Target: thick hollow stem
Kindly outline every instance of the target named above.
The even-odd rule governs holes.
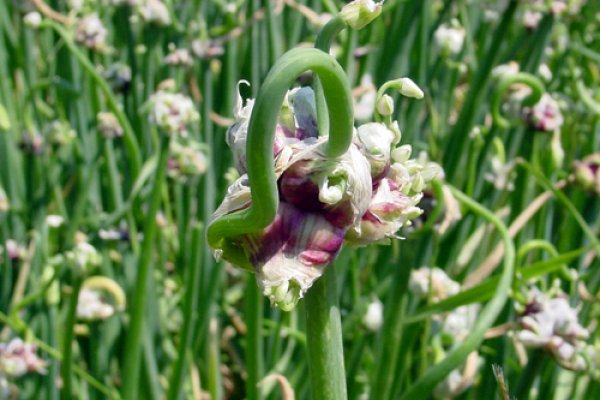
[[[308,359],[311,383],[312,398],[322,400],[346,400],[347,396],[341,327],[341,321],[336,284],[336,277],[334,265],[330,265],[323,276],[319,279],[307,293],[305,306],[306,310],[307,338]]]
[[[146,295],[154,246],[154,239],[156,231],[156,215],[161,201],[162,187],[165,176],[168,157],[169,138],[163,134],[155,179],[152,190],[150,207],[146,216],[146,225],[143,244],[138,266],[133,303],[130,314],[130,321],[125,348],[126,352],[123,382],[123,399],[128,400],[137,399],[137,391],[139,380],[140,359],[142,347],[142,329],[144,322],[144,318],[146,302]]]

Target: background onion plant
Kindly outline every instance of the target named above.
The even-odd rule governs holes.
[[[599,270],[600,239],[600,2],[588,0],[403,0],[342,2],[334,0],[189,0],[0,0],[0,399],[377,399],[591,399],[600,397]],[[265,287],[264,254],[282,237],[324,276],[303,286],[290,278]],[[244,186],[246,202],[236,208],[214,211]]]

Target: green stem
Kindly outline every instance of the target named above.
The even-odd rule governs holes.
[[[247,233],[255,232],[267,226],[275,217],[279,202],[272,153],[275,132],[279,111],[285,95],[289,87],[302,72],[311,69],[319,76],[326,94],[326,99],[330,117],[336,121],[329,133],[329,140],[323,152],[330,157],[337,157],[345,153],[351,143],[353,127],[352,99],[349,86],[343,70],[335,59],[320,50],[305,48],[291,50],[282,56],[269,72],[256,98],[249,124],[246,152],[249,182],[252,192],[252,204],[248,209],[228,215],[212,222],[207,231],[208,242],[214,248],[223,248],[228,246],[223,239]],[[231,253],[238,254],[240,259],[244,258],[239,249],[231,248]]]
[[[532,105],[538,102],[541,98],[545,90],[544,84],[540,79],[533,75],[528,73],[516,73],[516,74],[505,77],[501,79],[492,97],[491,110],[494,124],[504,129],[508,129],[511,125],[511,122],[502,115],[501,108],[503,96],[508,89],[514,84],[519,83],[524,84],[531,88],[532,92],[523,102],[524,105]]]
[[[111,111],[116,117],[120,125],[123,129],[123,139],[129,155],[132,180],[136,178],[141,167],[141,158],[137,141],[135,134],[127,117],[121,108],[106,80],[100,75],[94,66],[86,56],[75,44],[72,39],[70,34],[60,25],[47,19],[43,24],[53,29],[63,40],[66,46],[76,58],[84,69],[98,86],[104,95],[108,106]]]
[[[179,399],[181,394],[182,384],[185,373],[185,362],[191,343],[193,328],[197,320],[197,305],[200,291],[202,271],[199,264],[200,249],[203,245],[203,239],[201,239],[202,228],[201,225],[195,225],[192,229],[192,252],[189,264],[189,272],[186,281],[186,285],[184,305],[184,323],[178,348],[178,357],[171,376],[167,398],[171,400]]]
[[[246,396],[248,400],[260,400],[262,396],[257,383],[263,378],[264,372],[264,362],[262,330],[262,325],[264,309],[264,298],[255,281],[254,275],[249,275],[246,284],[245,296],[246,302],[246,313],[245,318],[247,326],[247,330],[245,351],[247,367],[246,392]]]
[[[156,215],[160,206],[163,182],[165,178],[168,157],[169,139],[168,135],[162,134],[160,153],[155,179],[152,190],[150,207],[146,216],[146,224],[142,248],[137,270],[134,298],[130,314],[130,324],[125,347],[127,351],[123,373],[123,398],[127,400],[137,399],[138,380],[140,365],[140,358],[142,347],[142,328],[144,324],[144,318],[147,290],[152,256],[154,248],[154,239],[156,232]]]
[[[327,400],[342,400],[347,398],[341,326],[341,321],[336,284],[335,265],[329,265],[323,277],[319,279],[307,293],[305,306],[306,310],[307,338],[308,361],[311,383],[312,399]]]
[[[334,39],[346,26],[346,24],[338,14],[328,22],[320,31],[315,42],[315,48],[316,48],[328,53]],[[327,105],[323,88],[317,75],[313,80],[313,88],[315,93],[315,97],[318,131],[322,133],[329,131],[329,116],[327,112]]]
[[[484,56],[477,73],[469,87],[468,93],[465,97],[465,102],[461,110],[457,121],[449,135],[452,139],[448,144],[446,152],[444,156],[444,168],[446,172],[448,181],[452,181],[456,173],[463,170],[457,167],[462,158],[460,148],[466,141],[479,109],[477,105],[481,103],[490,74],[492,68],[500,56],[501,52],[499,50],[506,37],[507,31],[514,19],[513,17],[516,11],[519,2],[516,0],[511,0],[504,12],[500,23],[493,37],[492,42],[488,48],[487,54]]]
[[[65,323],[63,341],[63,352],[62,350],[63,362],[61,368],[61,376],[63,383],[61,398],[66,400],[73,399],[72,384],[72,367],[73,363],[72,351],[74,335],[74,327],[76,319],[76,312],[79,294],[82,282],[82,277],[74,276],[73,278],[72,291],[68,305]]]

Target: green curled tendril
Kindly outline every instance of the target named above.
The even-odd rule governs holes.
[[[532,74],[520,72],[520,73],[512,74],[501,79],[496,88],[493,94],[491,108],[493,121],[495,125],[503,129],[507,129],[511,127],[512,123],[502,115],[501,108],[503,97],[506,91],[514,84],[518,83],[526,85],[533,91],[523,102],[523,105],[530,106],[538,102],[541,98],[545,91],[545,87],[542,81]]]
[[[259,91],[255,101],[249,123],[246,146],[247,170],[252,199],[251,207],[241,211],[221,217],[210,224],[207,230],[207,240],[212,247],[232,253],[232,257],[241,258],[242,251],[225,239],[259,231],[272,222],[276,215],[279,203],[279,199],[273,163],[273,145],[278,115],[286,93],[297,77],[307,70],[312,70],[319,78],[324,90],[327,107],[331,120],[335,122],[329,130],[329,140],[324,149],[326,156],[334,158],[340,156],[346,152],[352,142],[353,121],[352,101],[350,87],[343,69],[335,59],[323,51],[311,48],[289,50],[272,67]]]

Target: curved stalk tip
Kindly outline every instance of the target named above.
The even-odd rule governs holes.
[[[331,119],[337,122],[329,129],[329,140],[324,150],[329,157],[335,158],[345,153],[351,144],[353,131],[353,118],[352,99],[349,84],[342,68],[334,58],[320,50],[312,48],[292,49],[284,54],[271,69],[257,95],[249,123],[246,148],[248,176],[251,190],[252,202],[250,208],[223,217],[212,222],[207,228],[207,239],[212,248],[226,249],[243,258],[242,251],[229,243],[226,239],[240,235],[256,232],[265,227],[275,218],[279,204],[277,186],[273,162],[272,150],[278,115],[286,93],[297,77],[306,70],[312,70],[319,78],[324,90],[327,107]]]
[[[532,105],[538,102],[541,98],[545,91],[545,87],[541,80],[532,74],[526,73],[516,73],[501,79],[493,94],[491,108],[493,121],[495,125],[503,129],[508,129],[512,125],[511,121],[502,115],[501,107],[503,96],[513,84],[521,83],[527,86],[533,91],[523,102],[524,105]]]

